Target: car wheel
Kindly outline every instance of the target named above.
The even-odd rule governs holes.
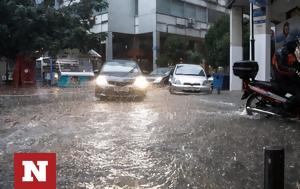
[[[169,83],[168,78],[165,77],[165,79],[164,77],[160,83],[162,87],[167,86]]]
[[[99,101],[103,101],[107,100],[107,97],[105,96],[96,96],[98,102]]]
[[[169,86],[169,90],[170,94],[175,94],[174,91],[175,90],[171,88],[173,87]]]

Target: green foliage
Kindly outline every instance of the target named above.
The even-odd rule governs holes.
[[[156,61],[156,64],[160,67],[166,67],[170,66],[171,62],[172,62],[170,58],[166,55],[160,55]]]
[[[85,52],[92,48],[99,49],[101,42],[105,36],[102,34],[94,34],[89,31],[95,23],[93,13],[108,5],[102,0],[85,0],[77,3],[73,3],[68,6],[59,9],[55,9],[54,4],[54,0],[47,0],[42,3],[37,5],[31,0],[0,0],[0,56],[14,58],[18,55],[27,55],[29,56],[36,52],[43,53],[48,52],[53,55],[66,48],[75,48]]]
[[[229,16],[225,16],[225,17],[220,18],[217,22],[212,25],[208,31],[205,38],[205,44],[207,52],[206,55],[206,59],[208,63],[212,66],[216,68],[220,66],[224,67],[229,66],[230,52],[230,23]],[[244,59],[249,59],[249,20],[245,19],[244,18],[243,29],[243,55]]]
[[[182,36],[171,35],[169,36],[168,36],[164,43],[162,48],[164,53],[158,58],[157,63],[165,66],[169,65],[173,65],[177,63],[182,59],[183,59],[184,63],[192,63],[196,64],[200,63],[203,57],[202,52],[203,54],[203,45],[199,42],[191,41],[187,38]]]
[[[227,66],[229,65],[230,45],[230,34],[229,27],[230,25],[228,16],[224,16],[211,26],[206,35],[205,40],[205,44],[207,51],[206,56],[207,63],[214,67],[223,66]]]
[[[186,50],[187,62],[194,63],[199,63],[201,62],[203,58],[202,54],[198,51],[192,50],[188,50],[187,52]]]
[[[188,40],[185,38],[180,36],[170,35],[166,40],[163,47],[166,55],[174,62],[178,61],[180,58],[184,58],[186,50],[188,46]]]

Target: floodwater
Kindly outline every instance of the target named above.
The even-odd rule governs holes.
[[[0,113],[0,188],[9,189],[13,188],[13,152],[55,152],[57,156],[57,189],[140,188],[158,188],[245,189],[263,189],[263,146],[278,145],[285,147],[286,157],[286,170],[285,179],[286,189],[300,189],[300,123],[276,118],[254,117],[249,117],[244,114],[239,94],[224,93],[220,95],[170,95],[166,89],[156,89],[149,92],[147,97],[143,102],[127,101],[97,101],[91,94],[84,98],[66,101],[62,99],[55,100],[48,103],[35,103],[22,106],[18,105],[4,108]]]

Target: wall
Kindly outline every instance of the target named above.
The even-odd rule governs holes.
[[[97,33],[106,32],[108,31],[108,13],[104,14],[98,15],[96,17],[96,22],[94,26],[91,30],[91,32]]]
[[[108,17],[108,31],[123,33],[134,34],[134,26],[135,2],[134,0],[109,0]]]
[[[181,35],[189,36],[194,37],[199,37],[204,38],[206,34],[207,28],[208,30],[208,25],[205,23],[199,22],[195,22],[192,29],[187,27],[188,20],[186,19],[170,16],[167,15],[157,14],[157,31],[168,33],[176,34]]]
[[[143,33],[148,33],[154,31],[155,27],[156,17],[156,0],[139,0],[139,5],[138,10],[139,14],[136,18],[136,33],[142,34]]]

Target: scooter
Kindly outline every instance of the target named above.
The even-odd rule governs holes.
[[[240,77],[243,81],[243,87],[244,93],[241,100],[246,100],[246,111],[248,115],[252,115],[255,113],[271,116],[296,117],[295,116],[299,118],[300,109],[296,110],[291,110],[287,108],[289,104],[292,100],[293,96],[284,92],[278,87],[276,83],[256,80],[255,79],[259,68],[257,62],[253,61],[243,61],[234,63],[233,69],[234,75]],[[296,105],[295,107],[300,107],[300,105]]]

